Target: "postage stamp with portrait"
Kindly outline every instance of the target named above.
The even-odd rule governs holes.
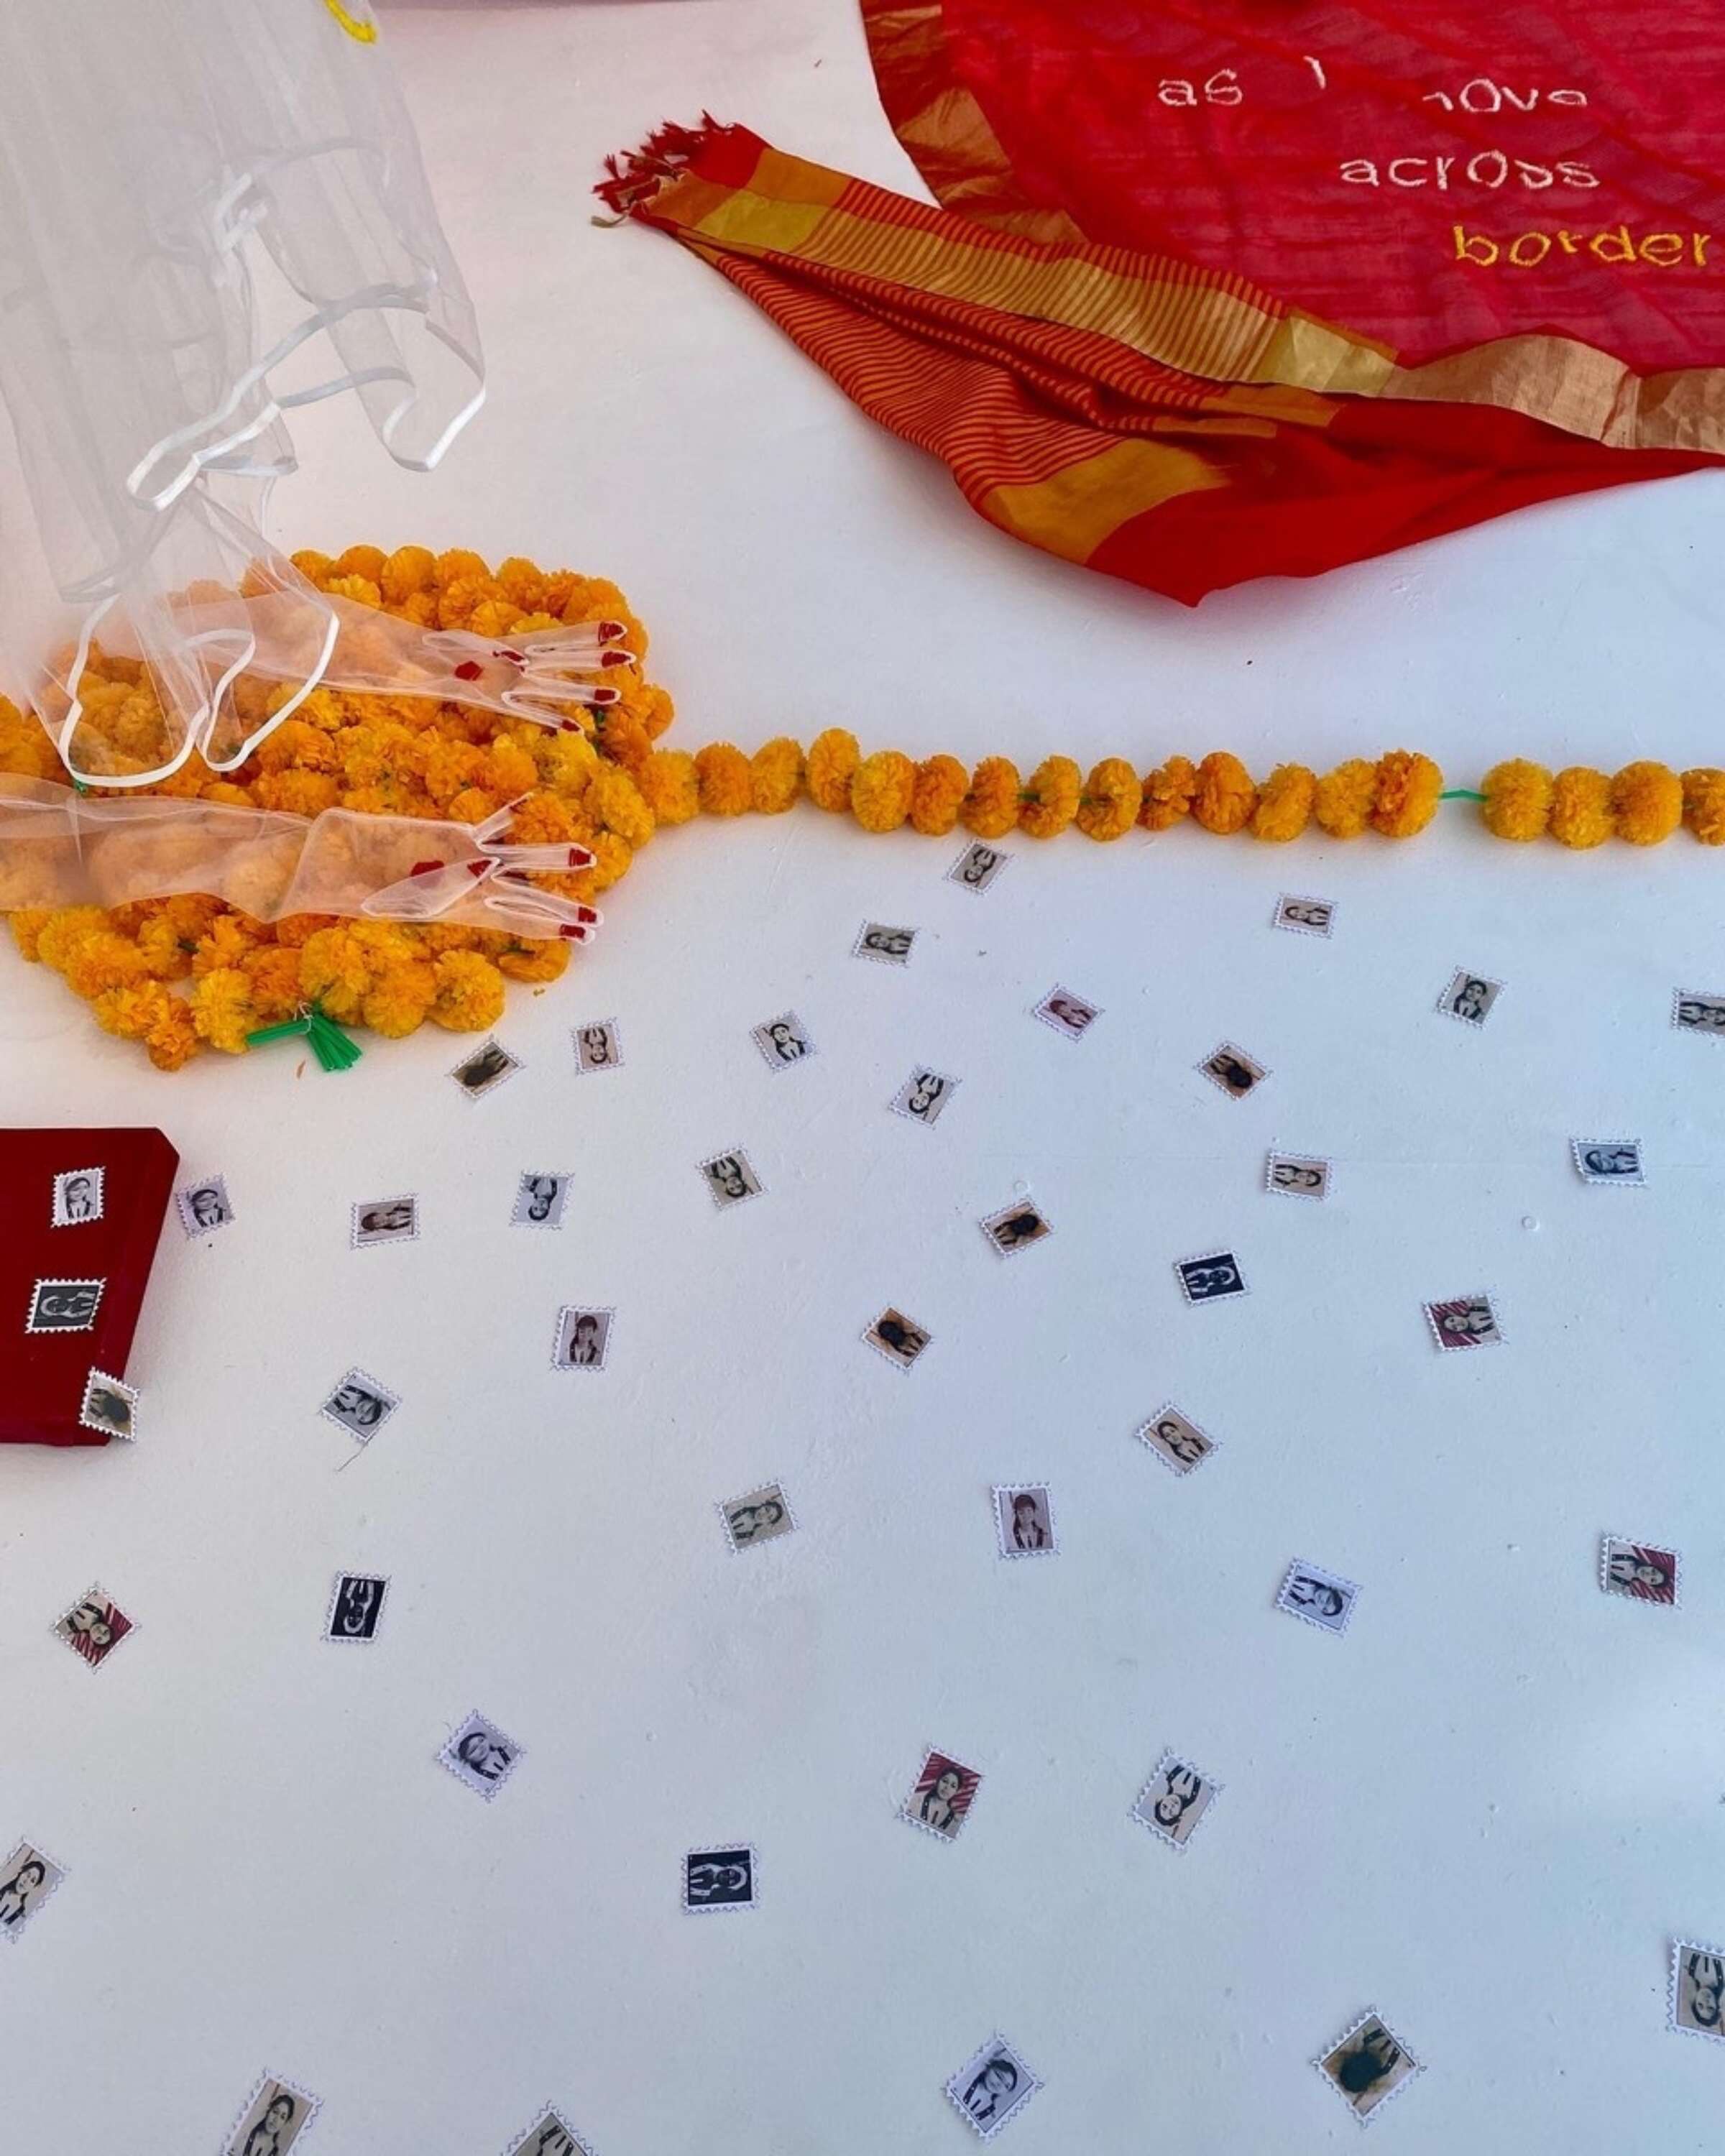
[[[524,1067],[522,1061],[491,1038],[466,1055],[449,1074],[469,1100],[476,1101],[492,1092]]]
[[[59,1173],[53,1177],[50,1224],[55,1228],[75,1226],[100,1221],[104,1216],[105,1170],[100,1166]]]
[[[1058,1548],[1049,1486],[1019,1483],[993,1487],[992,1496],[999,1555],[1005,1559],[1057,1553]]]
[[[623,1062],[618,1024],[614,1018],[601,1021],[591,1021],[571,1029],[578,1076],[620,1067]]]
[[[1725,2040],[1725,1948],[1676,1938],[1671,1943],[1668,2003],[1669,2025],[1676,2031],[1717,2041]]]
[[[1660,1606],[1676,1606],[1679,1599],[1679,1553],[1674,1549],[1640,1540],[1608,1534],[1600,1538],[1599,1581],[1604,1592]]]
[[[1333,1164],[1327,1158],[1271,1151],[1266,1158],[1266,1190],[1320,1202],[1330,1195],[1333,1176]]]
[[[1135,1802],[1130,1816],[1172,1847],[1184,1850],[1222,1786],[1191,1763],[1172,1751],[1164,1752]]]
[[[603,1371],[606,1366],[615,1312],[613,1309],[564,1306],[558,1312],[552,1359],[553,1368],[562,1370]]]
[[[51,1630],[93,1670],[101,1666],[123,1639],[137,1628],[99,1585],[93,1585],[74,1604],[58,1619]]]
[[[554,2107],[547,2104],[528,2128],[509,2143],[502,2156],[594,2156],[594,2152]]]
[[[1375,2011],[1367,2011],[1312,2064],[1361,2123],[1365,2123],[1422,2070],[1421,2065]]]
[[[1355,1584],[1301,1560],[1296,1560],[1289,1568],[1276,1596],[1276,1607],[1321,1630],[1337,1635],[1346,1631],[1361,1589]]]
[[[1571,1140],[1571,1150],[1577,1173],[1584,1183],[1600,1186],[1630,1187],[1645,1186],[1645,1178],[1641,1141],[1630,1139],[1604,1140],[1576,1138]]]
[[[374,1436],[401,1404],[401,1399],[360,1368],[350,1368],[324,1400],[318,1411],[321,1417],[341,1428],[362,1445]]]
[[[0,1866],[0,1936],[13,1942],[18,1939],[67,1875],[65,1870],[31,1842],[21,1841]]]
[[[285,2156],[310,2128],[320,2107],[320,2099],[280,2077],[265,2074],[259,2079],[223,2146],[223,2156]]]
[[[889,1306],[865,1329],[861,1338],[887,1362],[901,1370],[908,1370],[932,1342],[932,1334],[913,1322],[897,1308]]]
[[[732,1551],[738,1553],[793,1532],[797,1524],[781,1485],[775,1481],[763,1485],[736,1499],[718,1505]]]
[[[1058,983],[1033,1009],[1032,1015],[1065,1039],[1076,1040],[1082,1037],[1102,1014],[1101,1009]]]
[[[889,1104],[893,1112],[914,1122],[930,1127],[937,1121],[960,1082],[957,1078],[921,1066],[911,1072]]]
[[[351,1246],[357,1250],[418,1240],[418,1199],[411,1194],[388,1199],[357,1202],[352,1205],[350,1234]]]
[[[1482,1292],[1426,1304],[1423,1307],[1435,1344],[1442,1352],[1461,1351],[1490,1344],[1502,1344],[1503,1337],[1491,1295]]]
[[[999,1255],[1007,1257],[1050,1235],[1053,1229],[1029,1194],[978,1223],[991,1247]]]
[[[458,1724],[436,1757],[457,1779],[488,1802],[496,1797],[525,1754],[522,1748],[475,1710]]]
[[[1223,1041],[1195,1067],[1227,1096],[1241,1100],[1253,1092],[1270,1074],[1267,1068],[1233,1043]]]
[[[688,1851],[683,1861],[683,1907],[693,1914],[753,1908],[757,1902],[758,1871],[756,1852],[751,1845],[737,1845]]]
[[[809,1058],[818,1051],[809,1030],[794,1011],[788,1011],[751,1029],[751,1037],[770,1070],[778,1072]]]
[[[1249,1291],[1235,1256],[1230,1250],[1220,1250],[1174,1262],[1174,1268],[1185,1301],[1192,1306],[1245,1295]]]
[[[981,2140],[990,2140],[1023,2110],[1043,2084],[1009,2043],[998,2035],[992,2036],[943,2087],[951,2102]]]
[[[1203,1430],[1172,1404],[1166,1404],[1139,1427],[1137,1435],[1144,1445],[1173,1472],[1184,1476],[1215,1451],[1219,1442]]]
[[[981,1774],[932,1748],[927,1752],[914,1783],[900,1810],[901,1817],[940,1840],[950,1842],[957,1837],[980,1787]]]
[[[1282,893],[1277,899],[1272,925],[1276,928],[1323,937],[1332,936],[1336,908],[1333,901],[1312,897]]]
[[[231,1223],[236,1216],[223,1176],[218,1174],[202,1180],[176,1193],[175,1201],[184,1233],[192,1239]]]
[[[79,1419],[81,1426],[130,1442],[138,1435],[137,1414],[140,1396],[136,1389],[93,1367],[88,1373],[80,1405]]]

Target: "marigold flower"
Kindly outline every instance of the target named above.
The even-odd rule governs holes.
[[[571,955],[571,945],[564,941],[523,940],[516,942],[497,955],[495,961],[500,971],[508,978],[529,983],[542,983],[557,980],[567,968]]]
[[[1125,759],[1112,757],[1098,762],[1089,774],[1076,814],[1077,826],[1086,835],[1099,842],[1110,842],[1124,835],[1135,824],[1142,803],[1142,789],[1135,767]]]
[[[364,998],[361,1014],[364,1024],[386,1038],[402,1038],[415,1030],[424,1022],[439,992],[439,980],[434,962],[418,957],[387,964],[378,972]]]
[[[358,1023],[363,998],[371,984],[372,969],[368,956],[349,927],[342,926],[321,930],[308,937],[299,954],[301,993],[305,998],[316,1003],[340,1024]]]
[[[1552,835],[1565,845],[1576,850],[1589,849],[1605,842],[1612,834],[1610,782],[1604,773],[1587,767],[1571,767],[1559,772],[1555,778],[1549,825]]]
[[[873,753],[860,763],[851,782],[851,811],[857,823],[865,830],[881,834],[898,829],[909,815],[916,777],[915,767],[911,759],[898,751],[885,750]]]
[[[1312,814],[1318,784],[1314,773],[1306,767],[1292,763],[1276,766],[1260,788],[1250,826],[1252,836],[1267,843],[1286,843],[1301,835]]]
[[[1725,771],[1711,767],[1697,767],[1683,773],[1684,819],[1699,842],[1712,845],[1725,844]]]
[[[641,790],[659,824],[674,825],[689,822],[700,812],[699,784],[693,757],[681,751],[655,751],[641,778]]]
[[[370,578],[357,574],[331,576],[324,588],[330,596],[347,598],[373,609],[382,606],[382,593],[378,585]]]
[[[387,558],[380,548],[366,543],[347,547],[332,565],[335,576],[363,578],[376,585],[381,581]]]
[[[81,906],[56,910],[37,933],[37,954],[41,962],[63,974],[79,944],[89,937],[106,932],[106,915],[100,906]]]
[[[670,693],[656,685],[647,685],[640,700],[642,706],[640,716],[649,739],[657,739],[670,726],[675,716],[675,706]]]
[[[695,762],[702,810],[710,815],[732,816],[747,812],[752,804],[752,777],[748,759],[734,745],[721,742],[710,745],[696,753]]]
[[[504,978],[491,960],[475,952],[453,952],[444,954],[434,961],[435,993],[429,1014],[434,1022],[448,1029],[461,1031],[483,1030],[495,1024],[505,1006]]]
[[[167,1073],[181,1069],[198,1051],[199,1045],[191,1012],[185,1000],[163,991],[166,1003],[144,1039],[151,1064]]]
[[[917,763],[909,815],[911,826],[923,835],[945,835],[956,827],[969,785],[969,775],[964,765],[950,755],[937,754]]]
[[[544,784],[572,800],[580,798],[600,761],[597,752],[585,733],[561,732],[542,734],[532,751]]]
[[[485,821],[502,804],[489,793],[475,785],[463,789],[444,805],[443,814],[450,820],[474,825]],[[351,800],[347,805],[355,806]]]
[[[965,828],[975,837],[989,841],[1004,836],[1017,826],[1021,783],[1015,763],[1003,757],[988,757],[977,763],[960,812]]]
[[[1019,827],[1032,838],[1046,839],[1059,835],[1072,821],[1079,808],[1082,780],[1079,767],[1070,757],[1051,754],[1036,767],[1021,789],[1018,816]]]
[[[1216,752],[1207,755],[1199,764],[1190,814],[1202,827],[1219,835],[1230,835],[1241,829],[1250,819],[1255,806],[1256,789],[1244,764],[1230,752]]]
[[[398,606],[433,587],[435,572],[435,558],[428,548],[409,545],[398,547],[383,559],[376,577],[386,603]]]
[[[1382,835],[1397,839],[1412,837],[1425,828],[1436,813],[1442,789],[1442,773],[1436,763],[1422,754],[1396,750],[1379,758],[1371,823]]]
[[[197,982],[189,998],[194,1028],[199,1038],[222,1052],[236,1055],[246,1050],[249,1034],[258,1028],[259,1016],[251,998],[249,976],[236,968],[218,968],[205,972]]]
[[[830,813],[847,813],[850,808],[852,780],[861,758],[855,736],[843,728],[829,728],[818,735],[810,746],[807,759],[805,783],[809,797],[818,807]]]
[[[1176,755],[1147,775],[1142,783],[1142,804],[1137,821],[1148,830],[1159,831],[1169,829],[1189,813],[1199,784],[1197,769],[1187,757]]]
[[[151,980],[111,989],[95,998],[92,1007],[98,1023],[105,1031],[121,1039],[143,1040],[168,1017],[168,1004],[178,1001],[162,983]]]
[[[624,839],[634,850],[645,844],[654,834],[655,822],[652,808],[628,773],[620,767],[605,767],[594,774],[582,804],[586,813],[609,831]]]
[[[614,706],[601,709],[597,716],[598,747],[603,756],[637,775],[643,771],[652,752],[651,739],[639,716],[628,710]]]
[[[533,791],[540,781],[538,769],[531,754],[514,740],[501,739],[494,742],[485,756],[483,772],[477,783],[505,802]]]
[[[1313,807],[1314,816],[1321,829],[1332,837],[1350,840],[1362,834],[1369,821],[1377,788],[1377,767],[1363,759],[1349,759],[1317,781]]]
[[[1480,787],[1485,797],[1481,810],[1481,819],[1493,835],[1506,840],[1524,843],[1543,836],[1553,804],[1554,785],[1551,772],[1538,764],[1522,759],[1512,759],[1496,765],[1486,775]]]
[[[803,759],[800,746],[789,737],[779,737],[769,741],[754,753],[751,760],[752,802],[756,813],[775,814],[786,812],[793,805],[802,786]]]
[[[1681,782],[1670,767],[1658,762],[1640,760],[1618,772],[1611,785],[1611,803],[1618,838],[1634,845],[1651,845],[1662,842],[1674,833],[1682,820],[1683,795]]]
[[[193,974],[201,975],[213,970],[237,968],[258,940],[255,924],[246,924],[237,913],[223,913],[212,921],[203,936],[198,939],[192,965]]]
[[[294,566],[314,585],[321,589],[334,567],[334,558],[317,550],[304,549],[295,552],[290,557]]]
[[[590,900],[621,880],[627,873],[633,861],[633,850],[625,839],[609,830],[597,833],[589,844],[596,857],[595,869],[586,873],[591,880],[590,886],[583,889],[579,878],[570,879],[569,895]]]
[[[68,952],[63,972],[74,993],[89,1000],[103,993],[151,978],[149,962],[135,941],[105,929],[80,938]]]
[[[193,970],[193,953],[185,947],[169,918],[160,914],[141,922],[136,932],[138,948],[151,974],[163,982],[188,977]]]
[[[248,983],[249,996],[260,1025],[286,1019],[298,1010],[303,1003],[299,949],[276,942],[255,946],[239,963]]]

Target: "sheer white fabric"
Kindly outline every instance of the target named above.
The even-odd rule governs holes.
[[[227,693],[252,648],[239,586],[264,584],[304,619],[284,639],[306,652],[309,688],[336,634],[319,598],[266,547],[259,528],[266,487],[295,465],[284,414],[300,403],[351,390],[393,459],[428,470],[483,399],[483,362],[471,305],[439,223],[409,117],[365,0],[0,0],[0,391],[11,413],[53,599],[30,594],[15,511],[0,540],[23,683],[78,768],[77,670],[90,637],[126,645],[148,660],[171,721],[170,754],[145,773],[79,772],[108,783],[149,783],[198,748],[217,768],[232,768],[259,737]],[[196,628],[184,618],[188,587],[199,602]]]

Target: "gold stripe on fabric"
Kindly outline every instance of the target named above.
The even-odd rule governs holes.
[[[1481,404],[1511,409],[1610,447],[1725,453],[1725,368],[1694,368],[1642,377],[1607,353],[1578,341],[1549,335],[1527,335],[1497,340],[1416,367],[1392,369],[1381,394],[1416,401]]]
[[[1179,495],[1226,485],[1225,477],[1195,453],[1161,442],[1137,440],[1117,443],[1044,480],[1024,485],[997,485],[978,497],[976,505],[983,515],[1008,531],[1060,557],[1082,563],[1123,523]]]

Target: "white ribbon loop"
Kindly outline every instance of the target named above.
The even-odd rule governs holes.
[[[491,703],[534,722],[556,726],[565,723],[563,707],[573,702],[599,709],[619,701],[621,691],[593,678],[610,666],[631,663],[634,655],[621,645],[624,626],[613,621],[538,631],[522,639],[487,639],[465,630],[435,631],[424,636],[425,649],[446,660],[455,685],[446,692],[454,699]]]

